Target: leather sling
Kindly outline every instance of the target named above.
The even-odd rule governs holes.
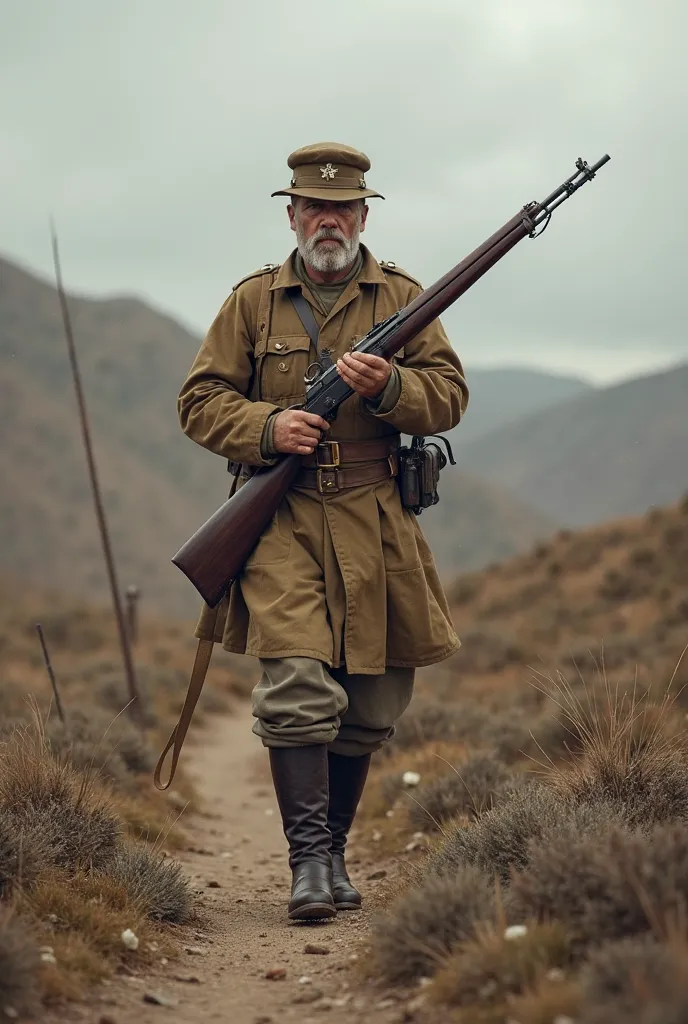
[[[314,316],[310,305],[303,295],[300,288],[288,288],[287,294],[318,355],[321,364],[324,370],[332,365],[332,359],[328,350],[318,350],[320,329]]]

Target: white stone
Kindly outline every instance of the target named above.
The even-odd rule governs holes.
[[[139,945],[139,939],[135,933],[130,929],[125,929],[121,934],[121,939],[122,943],[126,949],[134,951],[138,949]]]
[[[402,781],[404,785],[410,787],[414,787],[418,785],[421,780],[421,776],[419,773],[412,771],[405,771],[402,776]]]
[[[527,933],[528,928],[524,925],[514,925],[507,927],[504,933],[504,938],[507,940],[512,940],[524,937]]]

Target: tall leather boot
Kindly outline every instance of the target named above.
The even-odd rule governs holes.
[[[331,917],[336,914],[332,893],[331,838],[327,822],[328,800],[328,771],[327,746],[321,745],[269,749],[271,770],[284,830],[289,846],[289,863],[292,870],[292,889],[288,912],[289,918],[295,920],[317,920]]]
[[[360,893],[352,885],[347,872],[344,853],[348,835],[364,788],[371,760],[371,755],[348,757],[328,751],[329,771],[329,804],[327,822],[332,838],[331,846],[333,890],[334,902],[337,910],[359,910],[362,902]]]

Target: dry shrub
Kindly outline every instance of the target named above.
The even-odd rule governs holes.
[[[481,625],[462,631],[461,665],[463,673],[496,673],[513,664],[522,664],[527,658],[528,652],[513,636],[506,632]]]
[[[472,746],[493,749],[501,760],[508,762],[518,759],[530,743],[529,723],[526,716],[514,709],[507,713],[495,713],[474,701],[469,700],[454,704],[421,698],[413,703],[397,725],[394,738],[387,748],[389,755],[401,749],[411,749],[429,742],[443,741],[457,743],[468,741]]]
[[[37,719],[34,727],[17,731],[0,749],[0,810],[27,844],[38,844],[50,863],[76,869],[80,867],[101,866],[111,859],[118,845],[120,829],[118,819],[109,811],[104,797],[95,792],[92,778],[75,772],[69,765],[58,762],[49,751]]]
[[[14,817],[5,810],[0,809],[0,899],[8,897],[14,889],[29,885],[33,882],[42,865],[49,861],[49,853],[44,839],[39,832],[22,833],[17,827]]]
[[[51,719],[46,725],[46,736],[50,747],[57,757],[68,760],[77,768],[94,771],[119,783],[130,782],[130,776],[150,772],[155,762],[155,755],[144,733],[133,724],[126,714],[120,714],[114,719],[97,711],[87,714],[78,710],[72,710],[65,725],[58,719]]]
[[[601,704],[595,691],[587,689],[585,699],[580,698],[561,674],[554,683],[557,699],[565,715],[580,738],[581,756],[564,769],[552,766],[551,783],[560,797],[576,802],[604,801],[618,808],[628,822],[641,825],[688,818],[688,764],[677,737],[671,735],[669,724],[673,700],[668,695],[659,707],[649,705],[645,695],[611,686],[605,675],[602,680],[604,700]]]
[[[606,945],[592,953],[581,975],[583,1002],[580,1024],[627,1024],[630,1020],[636,1024],[684,1024],[688,1017],[688,951],[683,944],[660,945],[652,939],[628,939]]]
[[[193,911],[194,897],[189,883],[182,873],[181,865],[149,850],[142,846],[123,846],[107,866],[108,877],[125,888],[132,902],[151,919],[181,923],[189,919]]]
[[[572,829],[548,836],[546,842],[531,845],[528,867],[513,879],[511,893],[516,911],[544,920],[558,920],[564,924],[579,949],[605,940],[640,934],[655,928],[665,929],[685,917],[688,906],[688,829],[682,824],[656,826],[650,833],[630,832],[612,826],[605,832],[580,836]]]
[[[522,1024],[557,1024],[561,1022],[573,1020],[580,1024],[579,1012],[581,997],[577,981],[561,975],[556,970],[550,973],[531,990],[513,1000],[510,1004],[509,1019]]]
[[[424,866],[425,870],[435,874],[448,875],[460,870],[467,864],[477,865],[491,875],[498,874],[505,882],[509,879],[512,867],[522,867],[527,863],[529,841],[534,837],[539,836],[547,825],[555,825],[561,821],[564,813],[561,802],[545,787],[534,785],[515,792],[499,806],[482,814],[472,823],[456,826],[449,834],[445,842],[429,859]]]
[[[41,963],[40,954],[34,937],[23,921],[19,919],[10,911],[0,908],[0,1014],[4,1014],[8,1019],[35,1008]]]
[[[570,955],[567,937],[561,926],[555,923],[538,925],[529,924],[525,936],[512,939],[505,938],[503,929],[479,929],[475,939],[460,946],[449,958],[437,976],[432,994],[436,1001],[450,1005],[464,1006],[488,1002],[504,1005],[508,998],[522,993],[544,979],[549,970],[562,968],[569,963]]]
[[[495,754],[477,752],[457,766],[455,770],[442,775],[419,787],[414,793],[414,803],[410,811],[411,824],[421,830],[440,826],[445,822],[459,815],[477,815],[493,805],[500,793],[504,793],[509,782],[515,777]]]
[[[457,826],[449,835],[445,843],[431,857],[425,866],[425,870],[441,874],[451,873],[465,863],[476,864],[491,875],[497,874],[504,882],[508,882],[514,870],[523,869],[531,857],[531,844],[563,830],[592,835],[622,821],[614,809],[605,803],[575,805],[565,801],[543,785],[533,784],[513,791],[496,807],[482,814],[472,823]]]
[[[390,983],[407,983],[433,974],[456,945],[472,937],[477,923],[495,921],[498,913],[493,880],[476,866],[466,865],[450,877],[432,877],[402,895],[384,916],[374,922],[371,955],[375,971]]]

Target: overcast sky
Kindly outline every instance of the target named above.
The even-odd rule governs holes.
[[[388,199],[373,200],[365,240],[379,259],[393,259],[429,285],[528,201],[543,197],[572,172],[578,155],[592,162],[608,151],[613,162],[557,213],[540,241],[524,241],[443,318],[466,367],[514,363],[577,372],[599,381],[613,380],[688,358],[685,199],[688,162],[686,43],[688,10],[685,0],[360,0],[347,1],[221,0],[0,0],[0,252],[30,268],[50,275],[48,216],[57,220],[66,280],[71,289],[93,295],[134,292],[202,334],[236,280],[266,261],[281,262],[292,248],[283,199],[270,199],[270,192],[288,184],[287,154],[300,145],[331,138],[366,150],[373,164],[367,180]]]

